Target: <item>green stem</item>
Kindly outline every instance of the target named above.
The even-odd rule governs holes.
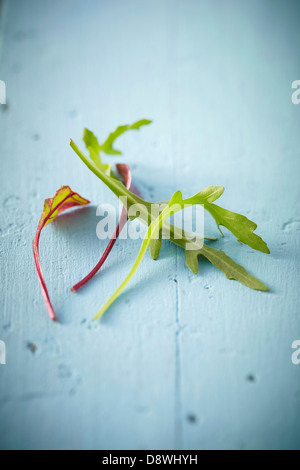
[[[85,155],[71,138],[70,142],[70,146],[89,169],[119,198],[122,196],[127,198],[128,206],[137,205],[137,208],[140,214],[138,217],[146,226],[150,226],[157,219],[151,212],[151,203],[149,203],[140,198],[127,189],[121,182],[107,175],[103,172],[88,158]],[[190,233],[171,224],[167,224],[162,227],[162,232],[164,233],[170,234],[169,239],[174,243],[184,248],[188,242],[189,244],[193,234]]]
[[[148,215],[148,212],[145,211],[147,204],[144,200],[135,195],[130,191],[120,182],[118,180],[107,175],[103,172],[94,164],[92,160],[88,159],[85,155],[79,148],[71,138],[70,143],[71,147],[79,157],[85,164],[99,179],[103,181],[108,188],[119,198],[121,196],[126,197],[129,204],[129,206],[135,204],[142,205],[142,211]]]
[[[100,318],[119,296],[130,281],[138,269],[147,250],[153,238],[160,229],[165,220],[170,216],[170,209],[168,205],[157,219],[149,226],[147,233],[144,239],[138,255],[134,264],[128,275],[115,292],[110,298],[104,305],[94,318],[95,321]]]

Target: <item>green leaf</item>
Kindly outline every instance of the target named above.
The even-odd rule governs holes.
[[[112,165],[110,164],[103,163],[100,156],[101,147],[95,135],[90,130],[86,129],[84,129],[83,140],[89,152],[91,160],[94,162],[97,167],[107,175],[111,175],[112,167]]]
[[[86,128],[84,129],[83,140],[84,142],[87,148],[87,149],[91,148],[97,153],[99,153],[101,149],[101,147],[96,136],[95,136],[93,132],[92,132]]]
[[[257,229],[257,224],[251,221],[244,216],[227,210],[220,207],[214,204],[205,203],[204,206],[207,211],[212,215],[216,222],[219,229],[220,225],[225,226],[229,230],[236,236],[239,241],[247,245],[256,250],[266,253],[270,253],[269,249],[266,243],[257,235],[253,233]]]
[[[223,193],[224,191],[224,187],[220,186],[209,186],[194,196],[185,200],[185,204],[200,204],[211,203],[218,199]]]
[[[221,250],[218,250],[207,245],[203,245],[202,249],[196,250],[190,250],[186,251],[186,263],[190,270],[195,274],[197,274],[199,268],[198,257],[202,255],[209,260],[212,264],[223,272],[228,279],[235,280],[250,288],[255,290],[268,291],[269,289],[266,285],[252,275],[247,272],[246,269],[239,265],[235,262]]]
[[[161,202],[155,204],[165,208],[161,210],[158,217],[153,214],[158,212],[153,210],[153,204],[140,198],[126,188],[119,179],[105,172],[97,162],[95,155],[91,156],[91,160],[87,158],[72,140],[70,145],[80,158],[95,175],[121,200],[127,211],[134,205],[138,213],[137,217],[148,226],[148,232],[142,244],[141,249],[134,265],[126,279],[100,311],[96,318],[100,317],[120,294],[135,273],[149,246],[152,258],[157,260],[161,249],[161,238],[169,234],[170,241],[186,249],[186,263],[193,273],[197,273],[199,268],[198,263],[198,256],[204,256],[230,279],[235,279],[252,289],[261,290],[268,290],[267,286],[257,279],[236,263],[223,252],[203,244],[203,238],[185,231],[171,224],[167,220],[171,215],[188,205],[201,204],[215,219],[218,226],[222,225],[229,229],[240,241],[259,251],[269,253],[269,249],[263,240],[253,232],[257,228],[256,224],[240,214],[232,213],[212,203],[224,193],[224,188],[220,186],[211,186],[206,188],[190,198],[183,199],[180,191],[175,192],[169,203]],[[131,126],[120,126],[107,140],[105,144],[109,153],[116,138],[130,128],[138,128],[145,123],[145,119]],[[86,138],[88,145],[93,148],[95,152],[99,151],[99,144],[95,136],[87,133]],[[128,216],[133,219],[137,216]],[[195,243],[194,249],[190,248]],[[126,206],[123,199],[126,198]]]
[[[202,203],[203,198],[208,198],[216,196],[219,192],[215,188],[205,189],[201,197],[199,193],[191,198],[183,200],[181,191],[176,191],[168,204],[155,221],[151,223],[149,227],[136,260],[129,274],[123,282],[107,302],[103,306],[94,319],[99,319],[119,296],[135,274],[145,255],[147,250],[151,243],[156,241],[156,235],[162,230],[164,222],[172,215],[194,201],[199,201],[195,203]],[[253,289],[265,291],[269,289],[260,281],[251,275],[242,267],[229,258],[225,253],[207,246],[202,246],[200,250],[197,250],[197,241],[192,248],[191,242],[185,244],[190,248],[186,248],[187,264],[194,273],[198,272],[196,260],[198,264],[198,256],[201,254],[211,261],[214,265],[224,272],[229,279],[235,279],[248,287]],[[153,253],[155,250],[155,255],[159,254],[156,243],[154,243]]]
[[[198,256],[200,256],[200,248],[198,251],[190,250],[185,250],[186,262],[187,267],[190,269],[193,274],[197,274],[199,270],[199,267]]]
[[[157,260],[160,254],[162,243],[162,239],[160,236],[159,238],[152,240],[151,239],[150,248],[150,254],[153,260]]]
[[[107,175],[111,176],[112,168],[112,164],[103,163],[101,157],[101,152],[111,155],[120,155],[121,152],[113,148],[113,144],[118,137],[124,133],[129,130],[137,130],[141,127],[150,124],[152,121],[144,119],[139,121],[138,121],[131,125],[126,125],[120,126],[112,133],[108,137],[102,145],[100,145],[99,141],[92,131],[88,129],[84,129],[83,140],[89,152],[91,159],[96,166],[103,172]]]
[[[253,233],[257,226],[254,222],[248,220],[245,216],[229,211],[209,202],[214,201],[223,194],[224,188],[220,186],[210,186],[197,194],[191,198],[184,199],[184,204],[203,204],[205,209],[214,217],[218,226],[223,225],[227,228],[243,243],[248,245],[252,248],[269,254],[269,250],[265,242],[257,235]],[[123,184],[111,176],[107,175],[85,156],[73,141],[69,144],[77,154],[93,173],[101,179],[114,193],[117,197],[124,196],[128,198],[128,205],[137,204],[141,205],[141,214],[139,218],[148,225],[153,221],[151,214],[152,203],[143,200],[125,188]],[[183,205],[182,194],[179,192],[181,196],[176,200],[176,204]]]
[[[113,145],[116,139],[121,135],[126,132],[130,130],[138,130],[143,126],[151,124],[152,122],[151,120],[143,119],[138,121],[131,125],[123,125],[118,127],[115,131],[110,134],[106,140],[101,146],[101,151],[102,151],[107,154],[112,155],[120,155],[123,153],[122,152],[113,148]]]

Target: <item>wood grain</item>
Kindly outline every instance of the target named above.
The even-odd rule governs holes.
[[[299,207],[300,107],[291,103],[291,83],[299,78],[299,2],[294,0],[212,1],[175,0],[81,1],[10,0],[1,4],[1,46],[0,79],[7,83],[7,107],[0,107],[0,242],[1,284],[0,307],[0,338],[7,344],[7,365],[0,367],[0,449],[273,449],[300,448],[300,367],[291,364],[292,342],[300,338],[299,311]],[[147,199],[163,200],[178,188],[187,196],[209,185],[225,185],[222,206],[243,213],[258,223],[258,233],[267,241],[272,253],[268,256],[239,245],[229,233],[215,244],[270,286],[270,294],[252,291],[226,278],[206,261],[201,261],[198,276],[192,275],[186,267],[183,252],[164,241],[160,259],[154,263],[148,254],[131,285],[99,323],[91,323],[91,318],[126,275],[139,249],[139,241],[118,241],[102,272],[76,296],[69,288],[94,266],[106,244],[96,238],[96,205],[117,201],[81,163],[67,145],[70,137],[80,144],[83,127],[88,127],[103,138],[119,124],[130,123],[143,117],[155,120],[152,126],[121,137],[119,145],[124,151],[124,161],[132,165],[134,180]],[[51,297],[61,324],[52,324],[47,317],[34,268],[31,246],[45,197],[52,197],[61,184],[67,184],[94,203],[90,208],[67,214],[45,229],[40,244],[41,258]],[[210,219],[206,220],[207,233],[218,237],[218,231]]]

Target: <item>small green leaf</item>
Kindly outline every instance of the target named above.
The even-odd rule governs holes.
[[[198,204],[211,203],[218,199],[223,193],[224,191],[224,187],[220,186],[209,186],[194,196],[185,200],[185,204]]]
[[[162,243],[162,239],[161,237],[157,239],[154,239],[151,241],[149,249],[150,249],[150,254],[153,260],[157,260],[160,254]]]
[[[229,230],[236,236],[239,241],[247,245],[256,250],[266,253],[270,253],[269,249],[264,241],[257,235],[253,233],[257,229],[257,224],[251,221],[244,216],[227,210],[220,207],[214,204],[204,204],[205,209],[212,215],[216,222],[218,227],[221,225],[226,227]]]
[[[199,267],[198,256],[200,256],[200,250],[198,251],[190,250],[186,250],[185,252],[186,260],[186,264],[193,274],[197,274],[199,270]]]
[[[99,153],[101,148],[101,147],[96,136],[95,136],[93,132],[92,132],[86,128],[84,129],[83,140],[87,148],[92,148],[97,152]]]
[[[91,160],[94,162],[97,167],[107,175],[111,175],[112,167],[112,165],[110,164],[103,163],[100,156],[101,147],[99,144],[98,140],[91,130],[85,129],[84,130],[83,140],[89,152]]]
[[[110,134],[109,135],[105,142],[101,145],[101,151],[102,151],[107,154],[112,155],[120,155],[123,153],[122,152],[113,148],[113,145],[116,139],[121,135],[126,132],[130,130],[138,130],[143,126],[151,124],[152,122],[151,120],[143,119],[138,121],[131,125],[123,125],[118,127],[115,131]]]

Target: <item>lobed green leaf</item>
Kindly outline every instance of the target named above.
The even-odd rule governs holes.
[[[140,198],[124,187],[120,180],[111,173],[111,166],[103,163],[100,156],[101,152],[111,155],[120,155],[120,151],[114,149],[113,144],[118,137],[128,130],[138,129],[142,126],[150,124],[151,121],[143,119],[131,125],[119,126],[106,140],[101,146],[92,131],[85,129],[83,139],[90,154],[90,161],[71,140],[71,147],[94,174],[99,177],[102,181],[118,198],[123,197],[127,198],[127,205],[129,220],[137,217],[148,226],[148,232],[143,242],[138,256],[129,274],[113,295],[102,308],[95,318],[100,317],[121,293],[137,270],[148,248],[153,259],[158,259],[162,243],[162,238],[167,233],[171,233],[170,240],[174,243],[185,248],[186,264],[193,273],[197,274],[199,269],[198,257],[203,256],[224,273],[228,279],[234,279],[246,286],[256,290],[267,291],[268,287],[249,273],[241,266],[236,263],[222,251],[213,248],[203,243],[203,239],[195,234],[191,234],[170,224],[166,221],[171,215],[189,205],[201,204],[210,213],[215,220],[221,233],[220,226],[224,226],[234,234],[238,240],[254,249],[266,253],[270,253],[266,244],[255,232],[257,225],[242,215],[227,210],[213,204],[224,192],[224,186],[209,186],[190,198],[183,199],[181,191],[177,191],[168,203],[164,202],[158,203],[161,208],[159,215],[154,217],[152,212],[153,204]],[[138,215],[130,214],[131,205],[138,209]]]
[[[130,130],[138,130],[143,126],[151,124],[152,122],[151,120],[143,119],[136,122],[131,125],[124,125],[117,127],[117,129],[113,132],[112,132],[101,146],[101,151],[102,151],[107,154],[112,155],[120,155],[123,153],[122,152],[113,148],[113,145],[116,139],[120,136],[126,132]]]
[[[235,262],[221,250],[218,250],[207,245],[203,245],[202,249],[196,250],[190,250],[186,251],[186,263],[190,270],[195,274],[197,274],[199,268],[198,257],[203,256],[208,259],[211,263],[225,274],[228,279],[235,280],[248,287],[255,290],[267,291],[270,289],[265,284],[246,271],[246,269]]]
[[[244,216],[227,210],[220,207],[214,204],[205,203],[204,206],[207,211],[212,215],[216,222],[219,229],[220,229],[220,225],[225,226],[229,230],[236,236],[239,241],[247,245],[256,250],[269,254],[270,252],[268,247],[266,243],[257,235],[253,233],[257,229],[257,224],[251,221]]]

